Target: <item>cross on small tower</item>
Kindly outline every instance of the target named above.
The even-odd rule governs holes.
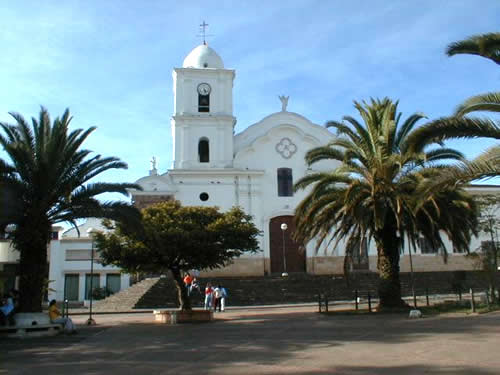
[[[200,24],[200,30],[202,34],[201,35],[203,38],[203,44],[206,45],[206,29],[208,25],[204,20],[202,24]]]

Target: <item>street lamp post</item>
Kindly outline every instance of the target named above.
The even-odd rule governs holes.
[[[90,267],[91,265],[90,272],[90,304],[89,317],[87,321],[86,322],[87,325],[95,325],[96,323],[92,316],[93,300],[93,278],[94,250],[94,234],[98,232],[98,231],[93,228],[89,228],[87,231],[88,234],[91,239],[91,260]]]
[[[286,262],[285,242],[285,231],[286,231],[288,227],[286,223],[282,223],[281,225],[283,244],[283,260],[284,270],[282,274],[282,277],[284,277],[288,276]]]
[[[414,309],[417,309],[417,304],[415,286],[413,270],[412,253],[412,247],[410,244],[409,248],[409,252],[410,272],[410,276],[411,288],[412,292]],[[402,239],[399,230],[397,232],[397,237],[399,241],[399,245],[400,247],[402,243]]]

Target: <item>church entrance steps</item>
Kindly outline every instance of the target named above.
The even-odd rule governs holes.
[[[148,292],[161,278],[148,278],[137,283],[128,288],[106,298],[102,300],[94,301],[93,304],[93,310],[96,312],[100,312],[127,311],[133,309],[144,294]]]
[[[377,298],[378,274],[371,272],[354,272],[347,283],[342,275],[311,275],[303,273],[291,274],[287,277],[276,276],[216,278],[200,278],[201,293],[194,291],[191,296],[191,301],[193,309],[201,308],[204,304],[204,287],[208,281],[214,286],[221,285],[227,289],[228,295],[226,302],[228,306],[252,306],[309,303],[317,303],[319,294],[327,294],[329,301],[354,301],[356,288],[360,299],[366,300],[369,293],[372,298]],[[178,307],[176,286],[171,278],[153,278],[142,281],[128,289],[97,303],[99,312],[110,311],[129,311],[133,309],[174,309]],[[414,274],[416,295],[425,296],[427,290],[429,295],[440,294],[454,294],[460,287],[463,293],[472,288],[476,291],[484,291],[487,287],[487,282],[482,273],[477,271],[458,272],[418,272]],[[401,273],[402,296],[412,296],[410,273]]]

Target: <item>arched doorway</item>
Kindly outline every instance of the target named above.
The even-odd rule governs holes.
[[[270,252],[271,273],[281,273],[285,271],[284,263],[284,259],[286,259],[286,272],[306,272],[306,256],[305,251],[299,250],[299,244],[292,240],[292,235],[296,229],[293,220],[293,216],[279,216],[271,219],[269,224]],[[281,226],[284,222],[288,227],[284,233],[281,229]]]

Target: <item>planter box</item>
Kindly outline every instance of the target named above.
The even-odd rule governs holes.
[[[213,320],[213,312],[205,310],[193,310],[189,311],[173,310],[154,310],[153,313],[155,318],[155,322],[163,323],[168,324],[172,324],[192,322],[208,322]]]

